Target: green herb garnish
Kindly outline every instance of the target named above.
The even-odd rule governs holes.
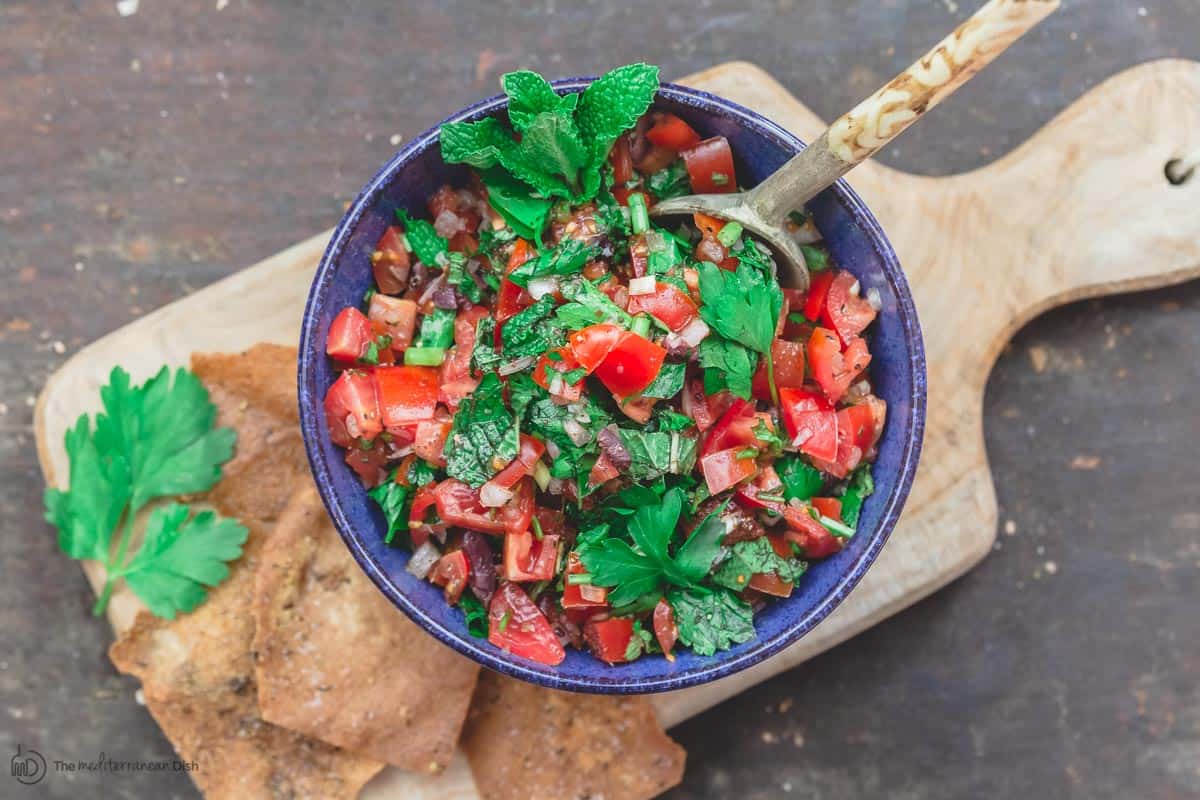
[[[231,428],[215,428],[216,409],[200,379],[184,368],[173,373],[165,367],[143,385],[132,386],[129,374],[117,367],[100,391],[103,410],[95,416],[95,428],[85,413],[64,436],[70,466],[68,490],[46,489],[46,519],[58,528],[59,547],[72,558],[99,561],[105,565],[106,580],[92,613],[103,613],[118,579],[122,578],[155,615],[169,619],[198,607],[210,590],[228,576],[227,563],[240,557],[248,532],[244,526],[204,510],[193,515],[186,505],[172,504],[157,508],[149,516],[141,546],[127,559],[137,513],[155,498],[208,491],[220,478],[222,465],[232,457],[236,436]],[[111,540],[122,522],[123,528],[114,550]]]

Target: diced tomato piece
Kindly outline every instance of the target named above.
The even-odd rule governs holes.
[[[570,347],[578,364],[586,369],[590,375],[616,346],[618,342],[626,331],[618,325],[604,323],[586,327],[571,334],[569,338]]]
[[[672,650],[678,638],[678,629],[672,608],[665,598],[660,598],[653,611],[653,626],[656,638],[666,657],[669,661],[674,661]]]
[[[834,330],[843,344],[847,344],[865,329],[876,318],[876,311],[865,298],[857,294],[858,279],[852,274],[846,271],[838,271],[830,283],[822,316],[823,322]]]
[[[593,487],[601,485],[615,478],[619,477],[620,473],[606,453],[602,451],[598,457],[589,474],[588,481],[588,486]]]
[[[632,180],[634,176],[634,169],[629,146],[629,137],[627,133],[618,137],[609,153],[609,160],[613,168],[613,174],[614,186],[624,188],[624,184]]]
[[[520,480],[515,486],[513,496],[504,506],[499,509],[499,517],[506,533],[519,533],[528,531],[531,526],[535,509],[535,490],[532,478],[527,477]]]
[[[667,167],[677,158],[678,154],[675,150],[652,144],[646,153],[634,161],[634,165],[639,172],[646,175],[652,174]]]
[[[407,289],[411,263],[410,255],[404,243],[402,229],[397,226],[389,226],[377,244],[371,258],[374,280],[380,292],[390,295],[400,294]]]
[[[822,497],[815,497],[810,500],[812,506],[824,517],[838,521],[841,521],[841,500],[836,498]]]
[[[781,579],[775,573],[756,573],[751,578],[748,584],[748,588],[773,596],[783,598],[790,597],[794,587],[792,583]]]
[[[414,334],[418,309],[415,301],[397,298],[377,293],[370,299],[367,317],[374,326],[375,331],[391,337],[390,349],[399,352],[409,348]]]
[[[813,377],[829,399],[835,403],[843,397],[853,381],[866,367],[870,362],[871,356],[864,340],[858,337],[853,338],[842,353],[836,334],[828,329],[817,327],[809,339],[807,351]]]
[[[765,500],[760,497],[761,494],[780,495],[782,491],[782,482],[773,466],[765,466],[753,481],[743,483],[736,492],[735,498],[740,505],[750,510],[769,509],[781,513],[783,504],[778,501]]]
[[[501,286],[498,294],[495,313],[497,322],[502,323],[533,303],[533,298],[525,289],[504,277],[501,282]],[[517,239],[514,244],[505,268],[506,275],[536,255],[534,247],[524,239]]]
[[[844,545],[843,541],[834,535],[810,515],[808,507],[794,507],[789,505],[784,512],[785,521],[788,527],[785,535],[788,540],[796,542],[801,548],[806,558],[815,559],[825,558],[840,551]]]
[[[533,381],[565,402],[573,402],[581,399],[584,382],[582,378],[571,385],[562,380],[554,381],[556,375],[573,370],[579,365],[570,346],[564,346],[550,352],[556,354],[557,358],[551,358],[550,353],[542,354],[532,374]]]
[[[520,479],[533,474],[534,468],[546,449],[545,444],[540,440],[526,434],[520,434],[520,444],[517,456],[502,469],[488,482],[501,489],[511,489]]]
[[[686,293],[673,284],[656,281],[654,293],[641,295],[630,295],[627,312],[634,315],[645,312],[655,317],[673,331],[679,332],[698,316],[697,306]]]
[[[833,279],[833,270],[826,270],[816,274],[811,277],[807,296],[803,308],[804,317],[813,322],[817,322],[820,318],[825,307],[826,301]]]
[[[446,405],[452,412],[456,410],[463,400],[473,392],[480,381],[471,374],[470,361],[471,350],[455,347],[443,361],[438,371],[438,390],[436,400]]]
[[[327,355],[343,363],[354,363],[364,355],[370,342],[374,339],[372,327],[367,317],[355,307],[345,307],[334,319],[330,326],[326,344]]]
[[[489,605],[489,641],[497,647],[515,655],[553,666],[560,664],[565,657],[565,651],[545,616],[517,584],[509,582],[501,585],[492,598]]]
[[[837,453],[837,415],[831,403],[823,395],[804,389],[789,388],[780,390],[780,400],[783,419],[789,438],[800,450],[816,458],[833,461]]]
[[[733,431],[736,422],[740,426],[750,422],[752,427],[755,418],[755,406],[750,402],[741,398],[735,398],[713,426],[707,432],[701,444],[700,453],[701,457],[737,445],[745,447],[747,443],[740,435],[736,436]],[[743,429],[739,427],[739,433]]]
[[[626,617],[611,617],[603,620],[590,619],[584,626],[584,637],[590,650],[597,658],[610,664],[627,662],[626,654],[633,636],[633,620]]]
[[[450,477],[437,484],[434,493],[438,515],[448,526],[464,528],[490,534],[503,534],[506,529],[504,521],[492,513],[480,503],[478,492],[466,483]]]
[[[446,463],[444,452],[445,443],[452,428],[452,421],[432,419],[418,421],[413,446],[414,452],[426,461],[440,467],[444,467]]]
[[[563,609],[594,609],[606,607],[608,588],[581,584],[573,584],[565,580],[561,601]],[[573,551],[568,554],[566,574],[586,574],[587,570],[580,561],[577,553]]]
[[[682,395],[682,411],[694,421],[701,432],[706,431],[714,424],[715,416],[710,407],[709,401],[703,389],[702,381],[696,379],[687,382]]]
[[[558,555],[559,536],[544,536],[542,540],[536,540],[532,532],[526,531],[519,533],[509,533],[505,535],[504,550],[505,579],[517,582],[529,582],[553,579]]]
[[[387,472],[386,468],[387,458],[383,447],[378,445],[365,449],[353,445],[346,450],[345,463],[357,473],[363,484],[368,487],[374,487],[386,480]]]
[[[383,430],[383,426],[375,381],[368,372],[357,370],[349,370],[342,373],[327,392],[324,401],[327,423],[332,441],[342,447],[349,447],[358,439],[372,439]]]
[[[418,547],[426,542],[433,530],[433,526],[428,523],[426,517],[429,509],[435,507],[437,498],[437,484],[429,483],[418,488],[413,500],[409,517],[409,532],[414,546]]]
[[[805,357],[804,346],[800,343],[776,338],[772,345],[772,355],[776,388],[799,388],[805,383]],[[752,380],[752,392],[753,396],[766,402],[772,401],[768,379],[766,360],[760,359],[758,368]]]
[[[725,225],[725,221],[717,217],[697,212],[693,214],[693,221],[702,236],[715,238]]]
[[[630,419],[641,424],[646,424],[651,419],[654,407],[658,402],[657,398],[637,396],[636,395],[625,397],[613,393],[613,397],[622,413]]]
[[[438,398],[438,372],[435,368],[414,366],[389,366],[377,368],[374,372],[384,426],[390,427],[433,417]]]
[[[688,171],[693,193],[728,193],[737,191],[737,181],[731,149],[725,136],[717,136],[700,142],[681,153]]]
[[[470,233],[464,230],[460,230],[452,235],[448,241],[448,250],[452,252],[458,252],[470,255],[474,254],[478,251],[479,247],[478,239]]]
[[[693,147],[701,141],[699,134],[687,123],[676,115],[663,112],[646,133],[646,139],[655,145],[674,150],[680,151]]]
[[[749,584],[750,588],[765,594],[778,597],[789,597],[793,590],[793,583],[781,579],[776,573],[757,573],[751,577]],[[784,534],[768,534],[767,538],[775,553],[782,558],[789,559],[793,557],[792,546]]]
[[[701,466],[710,494],[716,495],[752,476],[758,471],[757,463],[755,457],[739,457],[744,448],[730,448],[704,456],[701,460]]]
[[[461,311],[456,315],[454,326],[454,339],[456,347],[469,352],[473,350],[476,339],[476,330],[479,322],[490,315],[485,307],[476,305]]]
[[[615,345],[592,372],[615,396],[622,399],[642,391],[651,384],[658,375],[666,355],[666,349],[633,331],[625,331],[619,336]],[[580,353],[576,350],[577,359]]]
[[[467,584],[470,572],[469,563],[464,552],[459,549],[442,556],[434,566],[429,575],[429,580],[436,585],[444,587],[444,594],[447,603],[453,605],[457,603]]]

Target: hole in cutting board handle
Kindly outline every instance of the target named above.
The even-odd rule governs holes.
[[[1197,169],[1197,163],[1200,159],[1200,152],[1185,158],[1173,158],[1167,161],[1164,167],[1164,174],[1169,183],[1176,186],[1183,185],[1193,178]]]

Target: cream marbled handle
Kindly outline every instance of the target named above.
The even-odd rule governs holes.
[[[991,0],[914,64],[834,122],[821,137],[749,194],[748,201],[764,221],[780,223],[787,215],[853,167],[870,157],[996,58],[1026,32],[1059,7],[1060,0]]]

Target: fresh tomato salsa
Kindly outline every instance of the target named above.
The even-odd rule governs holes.
[[[770,252],[734,223],[700,215],[674,229],[651,224],[647,210],[663,199],[695,192],[732,192],[740,188],[734,154],[724,136],[705,138],[679,116],[650,109],[658,84],[657,68],[638,63],[612,71],[579,94],[558,95],[540,76],[526,71],[505,75],[508,119],[444,125],[440,137],[443,160],[471,167],[469,181],[437,189],[420,213],[400,210],[370,256],[375,283],[360,305],[343,308],[329,328],[325,349],[340,373],[324,397],[329,432],[382,511],[388,544],[412,550],[407,571],[444,589],[445,601],[462,609],[467,630],[516,656],[555,666],[575,646],[612,665],[687,648],[704,656],[754,638],[754,611],[791,593],[810,562],[837,554],[855,532],[887,413],[871,388],[869,329],[879,310],[879,297],[835,265],[803,210],[792,214],[792,232],[802,246],[812,278],[807,292],[780,287]]]

